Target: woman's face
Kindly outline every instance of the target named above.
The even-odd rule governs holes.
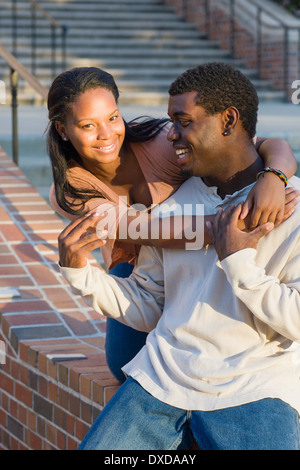
[[[80,156],[84,164],[88,166],[99,163],[109,163],[117,159],[125,137],[125,126],[114,97],[111,91],[103,88],[97,88],[86,91],[79,96],[71,106],[65,123],[56,122],[56,128],[63,139],[70,140],[73,146]]]

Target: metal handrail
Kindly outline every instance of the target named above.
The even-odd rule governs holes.
[[[18,80],[19,74],[46,102],[48,94],[48,90],[28,71],[26,67],[18,61],[14,55],[10,53],[7,49],[0,45],[0,55],[10,67],[11,71],[11,87],[12,99],[11,103],[12,109],[12,136],[13,160],[18,166],[18,125],[17,121],[18,91]]]
[[[31,22],[32,30],[32,73],[35,73],[36,59],[36,10],[39,10],[42,14],[49,22],[51,27],[52,61],[52,78],[56,77],[56,28],[61,29],[61,37],[62,59],[62,69],[66,69],[66,38],[68,29],[68,25],[64,24],[61,24],[50,15],[44,8],[40,6],[38,2],[34,0],[29,0],[32,6],[32,24]]]
[[[289,24],[275,14],[267,7],[262,5],[255,0],[251,0],[251,6],[256,7],[256,12],[253,16],[256,22],[257,38],[256,36],[257,52],[257,57],[256,57],[259,76],[261,76],[262,54],[262,28],[277,29],[279,27],[283,29],[284,35],[284,71],[284,89],[287,101],[289,98],[289,80],[288,73],[289,51],[289,35],[290,31],[298,31],[298,66],[299,78],[300,76],[300,26],[296,25],[294,26]],[[235,19],[236,6],[239,0],[227,0],[229,11],[230,35],[229,40],[231,53],[234,58],[236,53],[235,48]],[[206,25],[206,33],[209,38],[210,36],[210,19],[211,13],[210,4],[210,0],[205,0],[204,2]],[[182,0],[181,9],[184,17],[187,18],[189,8],[189,0]],[[264,12],[266,14],[271,18],[277,22],[278,26],[272,26],[261,19]]]
[[[56,65],[57,63],[56,59],[57,37],[56,31],[60,29],[61,41],[61,47],[62,55],[61,66],[63,70],[66,69],[66,41],[68,29],[68,25],[60,23],[55,19],[35,0],[28,0],[31,5],[31,70],[32,74],[35,74],[36,68],[36,50],[37,46],[36,35],[36,13],[38,10],[48,22],[51,29],[51,60],[52,78],[56,77]],[[13,55],[17,57],[18,32],[17,23],[17,0],[12,0],[12,40],[13,48],[12,46]]]

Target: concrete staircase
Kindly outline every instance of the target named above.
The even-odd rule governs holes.
[[[58,0],[39,0],[39,4],[61,24],[69,25],[67,41],[67,68],[83,65],[94,65],[105,69],[113,74],[121,91],[120,104],[161,105],[167,103],[169,84],[183,71],[200,63],[211,61],[221,61],[234,64],[250,77],[257,88],[261,101],[283,99],[283,93],[273,91],[271,82],[259,80],[256,71],[246,70],[242,62],[233,59],[228,51],[221,50],[217,42],[209,40],[192,25],[187,23],[161,0],[72,0],[68,1]],[[39,16],[37,31],[38,43],[36,76],[48,89],[52,80],[50,68],[51,56],[48,21]],[[18,5],[18,59],[30,69],[31,59],[30,45],[31,41],[30,23],[31,11],[28,0],[19,0]],[[0,0],[0,43],[11,50],[11,1]],[[19,97],[21,103],[38,103],[38,98],[28,86],[24,85],[20,88]],[[8,83],[8,69],[0,60],[0,79]],[[58,67],[57,74],[61,71]]]

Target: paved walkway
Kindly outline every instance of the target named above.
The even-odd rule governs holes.
[[[265,133],[278,135],[297,134],[300,136],[300,105],[295,105],[291,103],[261,103],[259,110],[258,133]],[[32,106],[20,106],[18,109],[18,117],[20,137],[22,139],[26,137],[41,136],[44,132],[47,126],[48,121],[46,108],[41,106],[36,107]],[[121,110],[125,118],[129,120],[134,117],[141,115],[165,116],[167,111],[164,106],[136,106],[120,105]],[[10,106],[0,105],[0,138],[7,138],[11,132],[11,111]]]
[[[35,186],[42,196],[47,199],[52,179],[52,174],[45,144],[46,139],[45,133],[48,123],[48,118],[46,106],[19,106],[18,111],[19,147],[19,165],[29,179],[34,182]],[[257,134],[261,136],[278,137],[287,140],[293,150],[297,160],[300,163],[300,104],[296,105],[291,103],[268,103],[264,102],[260,104],[257,130]],[[11,107],[0,104],[0,145],[6,152],[10,156],[12,156],[12,141],[11,137],[12,129]],[[121,104],[120,108],[124,118],[128,121],[136,117],[145,115],[157,117],[167,117],[167,110],[164,105],[158,106],[130,106]],[[297,173],[300,177],[300,165]]]

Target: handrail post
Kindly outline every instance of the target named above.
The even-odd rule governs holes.
[[[52,62],[51,66],[52,70],[52,78],[54,79],[56,75],[56,26],[52,24],[51,25],[51,52]]]
[[[17,113],[18,101],[17,97],[18,91],[18,73],[15,69],[11,69],[11,73],[10,77],[11,81],[11,90],[12,100],[11,104],[12,110],[12,116],[13,150],[13,160],[16,165],[18,165],[18,124]]]
[[[32,4],[31,7],[31,57],[31,62],[32,60],[31,67],[31,71],[33,75],[35,74],[36,70],[36,8],[35,4]]]
[[[289,99],[289,87],[288,78],[289,74],[288,74],[289,54],[289,30],[287,26],[285,26],[284,29],[284,65],[283,63],[284,69],[284,88],[286,101],[290,100]]]
[[[210,4],[209,0],[205,0],[205,6],[204,4],[205,10],[205,27],[206,33],[208,40],[210,37]]]
[[[66,49],[66,40],[68,28],[68,25],[63,25],[62,28],[62,67],[63,71],[66,70],[67,66],[67,61],[66,56],[67,58]]]
[[[261,56],[262,38],[262,32],[261,30],[262,26],[261,17],[262,11],[261,7],[258,7],[257,14],[257,68],[259,77],[261,77]]]
[[[187,20],[188,7],[187,2],[189,1],[187,0],[182,0],[182,14],[185,20],[186,18]]]
[[[230,27],[230,36],[229,34],[230,40],[230,48],[232,56],[235,57],[235,13],[235,0],[230,0],[230,19],[229,23]]]
[[[12,33],[13,37],[12,38],[12,48],[13,54],[16,58],[17,56],[17,0],[13,0],[12,5]]]
[[[300,80],[300,27],[298,30],[298,76]]]

